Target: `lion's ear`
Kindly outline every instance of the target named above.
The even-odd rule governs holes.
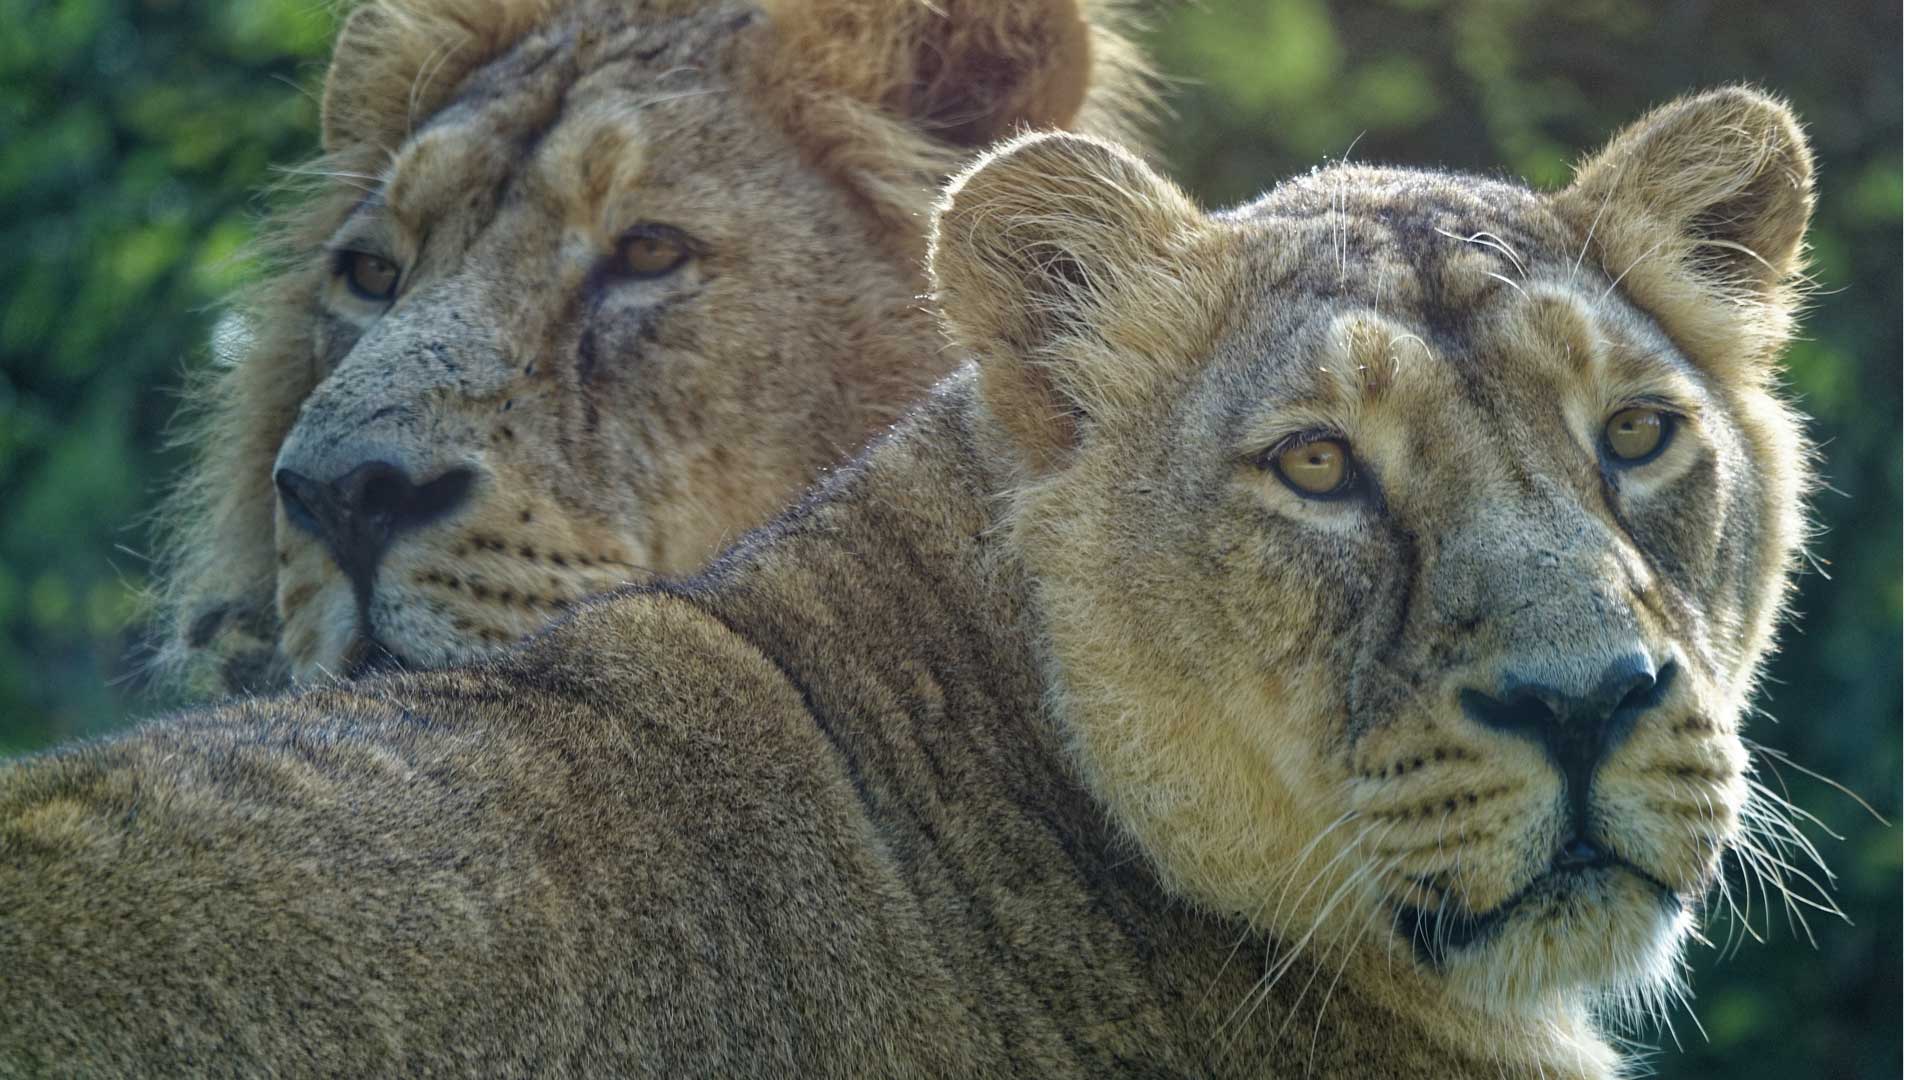
[[[1555,196],[1556,206],[1588,241],[1603,267],[1635,301],[1658,316],[1684,349],[1708,362],[1738,363],[1769,360],[1787,338],[1797,297],[1794,285],[1802,267],[1802,245],[1814,200],[1813,161],[1802,129],[1789,109],[1771,97],[1744,87],[1731,87],[1679,100],[1650,112],[1581,165],[1572,186]]]
[[[323,151],[333,155],[357,147],[393,150],[407,137],[412,119],[409,112],[436,103],[473,62],[460,54],[478,50],[479,44],[460,28],[442,27],[424,11],[419,18],[409,18],[384,3],[368,3],[350,12],[337,35],[322,95],[321,122]],[[442,35],[434,30],[453,30]]]
[[[1226,259],[1224,236],[1184,193],[1125,150],[1096,138],[1056,133],[1029,135],[1005,145],[953,180],[938,207],[929,266],[939,312],[947,332],[979,359],[984,400],[1038,470],[1058,467],[1086,434],[1086,428],[1140,407],[1154,389],[1210,346],[1224,292],[1218,284]]]
[[[548,6],[533,0],[507,0],[477,7],[450,3],[366,3],[352,11],[337,34],[322,97],[322,150],[334,155],[355,146],[392,150],[407,138],[414,124],[433,114],[476,66],[497,55],[535,27],[548,13]]]
[[[377,145],[381,140],[375,130],[379,127],[382,113],[375,86],[381,79],[364,77],[363,73],[385,67],[377,42],[390,19],[387,12],[372,4],[351,11],[338,32],[324,85],[321,108],[321,138],[323,150],[332,155],[355,145]]]
[[[963,146],[984,146],[1020,127],[1066,127],[1074,121],[1093,81],[1094,35],[1076,0],[773,0],[768,5],[785,69],[801,79],[886,110],[939,139]]]

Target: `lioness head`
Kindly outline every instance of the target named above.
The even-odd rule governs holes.
[[[1056,704],[1085,775],[1177,891],[1358,971],[1391,963],[1399,986],[1436,984],[1476,1010],[1549,1010],[1660,991],[1746,810],[1748,755],[1737,732],[1800,544],[1807,450],[1794,415],[1773,394],[1812,197],[1810,153],[1792,115],[1768,97],[1735,88],[1670,104],[1624,132],[1554,195],[1461,176],[1340,164],[1291,181],[1245,207],[1209,216],[1121,151],[1073,136],[1031,137],[958,182],[940,220],[932,268],[950,332],[978,355],[987,407],[1019,448],[1026,478],[1010,496],[1013,542],[1031,569],[1055,675]]]
[[[969,0],[937,6],[914,0],[653,0],[548,4],[529,0],[373,0],[345,21],[325,85],[320,189],[282,228],[283,269],[252,298],[243,357],[216,377],[201,459],[174,511],[180,526],[170,595],[179,625],[174,659],[217,654],[233,687],[352,671],[373,664],[433,665],[481,654],[543,624],[563,604],[616,582],[692,568],[890,420],[949,365],[918,302],[925,213],[939,182],[980,145],[1024,126],[1122,127],[1141,101],[1140,65],[1098,0]]]

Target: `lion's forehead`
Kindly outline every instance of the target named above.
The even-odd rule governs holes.
[[[1205,372],[1187,384],[1179,437],[1166,442],[1167,459],[1200,503],[1245,480],[1244,464],[1304,436],[1342,439],[1381,500],[1373,512],[1391,527],[1371,532],[1328,514],[1259,519],[1280,546],[1309,543],[1325,572],[1297,613],[1316,624],[1338,627],[1356,671],[1373,681],[1383,663],[1405,674],[1454,667],[1471,659],[1467,650],[1412,632],[1453,619],[1539,607],[1548,614],[1476,638],[1482,649],[1533,646],[1563,607],[1572,626],[1580,598],[1606,596],[1607,611],[1637,610],[1667,637],[1697,651],[1702,671],[1723,663],[1705,644],[1706,620],[1750,609],[1759,565],[1715,539],[1756,537],[1763,506],[1745,477],[1753,452],[1738,423],[1739,395],[1687,356],[1586,252],[1582,236],[1534,194],[1510,185],[1444,175],[1324,169],[1223,220],[1239,232],[1239,289]],[[1624,518],[1601,467],[1607,418],[1649,401],[1684,415],[1693,431],[1684,469],[1635,489],[1636,510]],[[1185,514],[1194,551],[1241,550],[1222,538],[1247,525],[1244,515]],[[1225,445],[1237,452],[1200,458],[1180,447]],[[1369,715],[1387,707],[1369,697]]]
[[[370,201],[420,229],[437,215],[483,208],[467,196],[475,190],[494,192],[494,203],[527,184],[537,184],[551,194],[610,196],[655,158],[658,143],[679,135],[692,148],[712,141],[712,128],[737,116],[737,108],[707,108],[691,120],[683,112],[724,91],[724,81],[700,58],[713,47],[703,36],[689,34],[682,18],[660,25],[596,28],[589,13],[542,28],[466,78],[456,96],[421,124],[394,156],[384,191]]]
[[[1573,255],[1569,241],[1578,241],[1537,192],[1519,185],[1489,178],[1426,170],[1339,165],[1317,170],[1282,184],[1263,197],[1220,217],[1254,231],[1305,234],[1325,240],[1343,237],[1353,246],[1332,255],[1365,262],[1377,248],[1421,254],[1451,234],[1489,240],[1505,254],[1523,259]]]
[[[1739,468],[1749,453],[1728,417],[1736,410],[1732,395],[1670,341],[1654,318],[1637,308],[1581,246],[1583,238],[1531,192],[1504,183],[1426,173],[1328,169],[1287,186],[1227,220],[1241,235],[1240,288],[1215,345],[1214,359],[1188,387],[1180,444],[1225,446],[1236,450],[1190,478],[1212,493],[1233,480],[1237,466],[1293,439],[1317,433],[1344,439],[1397,513],[1421,514],[1424,534],[1455,526],[1535,536],[1541,545],[1568,544],[1606,517],[1595,469],[1601,430],[1610,414],[1641,402],[1661,402],[1693,417],[1718,475]],[[1659,528],[1696,528],[1694,518],[1667,514]],[[1192,461],[1169,445],[1171,460]]]
[[[1528,191],[1506,184],[1427,173],[1348,169],[1314,174],[1281,188],[1254,205],[1237,221],[1255,256],[1252,270],[1270,292],[1296,296],[1351,299],[1414,312],[1419,320],[1444,333],[1464,314],[1480,310],[1501,280],[1556,275],[1577,258],[1577,238]]]
[[[1222,332],[1210,394],[1247,423],[1279,410],[1278,423],[1307,420],[1312,412],[1338,430],[1368,416],[1396,416],[1412,426],[1444,428],[1460,408],[1514,423],[1558,424],[1568,403],[1594,404],[1640,397],[1705,403],[1714,390],[1648,314],[1638,310],[1582,248],[1580,237],[1528,190],[1496,182],[1437,174],[1357,168],[1324,171],[1286,186],[1229,220],[1239,233],[1241,283]]]

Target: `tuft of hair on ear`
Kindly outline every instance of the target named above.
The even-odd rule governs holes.
[[[1135,143],[1152,106],[1158,84],[1142,51],[1128,39],[1136,23],[1128,0],[766,0],[771,30],[762,73],[767,97],[802,141],[912,235],[917,252],[927,203],[943,179],[961,167],[972,153],[1026,129],[1069,128]]]
[[[1075,0],[954,0],[938,5],[922,0],[777,0],[770,7],[783,50],[810,69],[811,80],[907,118],[935,136],[964,146],[982,146],[1021,123],[1039,128],[1071,125],[1088,88],[1092,58],[1091,30]]]
[[[1059,467],[1079,440],[1084,426],[1143,406],[1153,391],[1210,346],[1227,289],[1224,236],[1182,191],[1129,152],[1104,140],[1070,133],[1029,134],[1000,146],[955,178],[938,204],[928,260],[938,314],[948,335],[979,359],[984,400],[1038,471]]]
[[[1572,186],[1554,196],[1555,206],[1586,240],[1588,251],[1631,298],[1657,316],[1683,349],[1727,375],[1768,367],[1790,336],[1801,293],[1805,235],[1814,202],[1814,160],[1799,122],[1785,103],[1752,88],[1735,86],[1683,98],[1656,109],[1626,129],[1578,168]]]

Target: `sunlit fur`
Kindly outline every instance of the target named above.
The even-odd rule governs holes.
[[[1628,131],[1556,195],[1461,175],[1341,165],[1290,181],[1245,208],[1209,215],[1115,144],[1064,134],[1020,137],[962,174],[939,207],[928,271],[943,326],[974,359],[858,459],[695,577],[630,588],[573,609],[542,635],[487,662],[227,704],[0,769],[0,1072],[195,1073],[209,1060],[257,1074],[641,1073],[1616,1079],[1630,1066],[1603,1027],[1675,994],[1678,947],[1729,850],[1779,885],[1782,811],[1757,796],[1738,723],[1768,644],[1800,527],[1803,437],[1772,391],[1776,348],[1733,338],[1723,304],[1752,307],[1759,335],[1783,327],[1812,191],[1804,141],[1783,105],[1737,88],[1680,101]],[[1461,694],[1516,670],[1566,682],[1635,647],[1669,671],[1594,773],[1586,831],[1616,862],[1548,875],[1571,830],[1570,784],[1528,733],[1470,717]],[[1272,449],[1298,434],[1345,440],[1370,485],[1343,499],[1303,499],[1267,467]],[[1608,416],[1651,400],[1682,419],[1664,454],[1624,471],[1598,456]],[[1688,179],[1684,198],[1644,189],[1643,156]],[[1697,253],[1663,264],[1636,245],[1649,239]]]
[[[1073,126],[1125,136],[1142,116],[1151,90],[1122,5],[1111,0],[925,3],[920,0],[780,0],[759,6],[711,0],[373,0],[343,25],[324,92],[324,157],[297,173],[312,185],[272,231],[272,276],[245,298],[237,334],[245,352],[195,389],[197,463],[170,506],[165,605],[176,627],[161,666],[233,690],[343,674],[387,656],[419,667],[485,654],[542,625],[568,602],[620,582],[693,569],[893,419],[957,360],[940,350],[919,295],[927,209],[940,182],[982,145],[1022,127]],[[272,484],[276,464],[326,481],[372,459],[400,465],[419,483],[462,466],[478,473],[471,499],[454,515],[402,536],[381,560],[363,625],[351,585],[317,538],[289,525]],[[640,223],[667,224],[693,239],[695,258],[660,281],[609,281],[604,272],[621,233]],[[356,298],[334,274],[333,250],[366,250],[400,265],[403,285],[392,308]]]
[[[1111,155],[1076,160],[1078,143],[1033,143],[1029,167],[971,181],[944,219],[936,268],[956,335],[983,354],[983,393],[1011,385],[1008,428],[1029,446],[1035,474],[1013,494],[1012,527],[1046,613],[1058,709],[1089,779],[1179,892],[1297,942],[1276,964],[1335,964],[1408,1011],[1443,1017],[1436,990],[1464,1016],[1531,1017],[1577,1033],[1590,1017],[1661,1009],[1679,990],[1680,947],[1740,830],[1751,760],[1737,732],[1801,541],[1806,448],[1794,418],[1773,394],[1811,197],[1810,159],[1792,118],[1769,98],[1732,90],[1660,110],[1583,166],[1574,187],[1553,197],[1474,178],[1335,164],[1212,220]],[[1676,667],[1675,686],[1593,778],[1592,834],[1626,863],[1527,893],[1569,835],[1565,784],[1536,744],[1470,721],[1460,696],[1527,665],[1565,671],[1639,646]],[[1324,504],[1294,494],[1265,466],[1264,453],[1300,431],[1346,438],[1374,487],[1371,497]],[[1608,478],[1600,434],[1613,411],[1651,401],[1676,412],[1681,427],[1659,458]],[[1393,924],[1413,912],[1420,939],[1505,909],[1507,918],[1461,948],[1420,948]]]

